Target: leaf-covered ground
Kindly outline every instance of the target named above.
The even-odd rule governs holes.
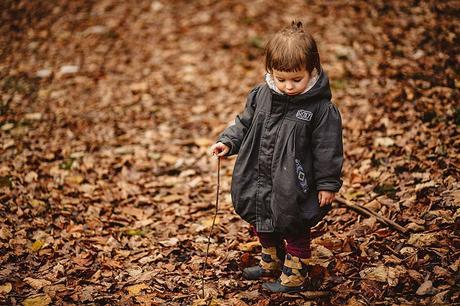
[[[339,195],[353,203],[364,206],[404,226],[406,234],[338,205],[314,230],[310,291],[320,291],[323,297],[309,298],[307,294],[270,294],[262,290],[260,282],[242,280],[240,269],[256,261],[260,249],[244,224],[233,212],[228,191],[234,159],[222,161],[222,193],[217,226],[214,230],[206,279],[208,305],[323,305],[345,303],[352,305],[383,304],[460,304],[460,186],[459,26],[459,1],[314,1],[125,1],[4,1],[0,3],[0,303],[10,305],[87,304],[156,305],[200,305],[201,271],[214,210],[217,162],[207,153],[212,142],[241,109],[248,91],[263,80],[263,46],[269,35],[296,17],[302,18],[318,41],[323,66],[331,78],[334,100],[343,114],[346,163],[343,172],[344,185]]]

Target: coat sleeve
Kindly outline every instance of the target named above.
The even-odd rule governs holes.
[[[343,162],[342,122],[340,113],[336,105],[331,102],[321,106],[314,124],[314,129],[312,133],[313,166],[316,185],[318,191],[328,191],[337,192],[342,185],[342,180],[340,179]]]
[[[230,147],[230,151],[227,154],[227,156],[238,154],[241,144],[252,122],[256,106],[256,95],[258,91],[259,86],[251,90],[247,98],[246,106],[242,112],[236,116],[234,123],[226,128],[217,139],[217,142],[221,142],[225,144]]]

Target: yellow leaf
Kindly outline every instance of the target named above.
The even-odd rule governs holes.
[[[193,300],[192,306],[216,306],[221,305],[220,301],[213,298],[209,299],[198,299],[194,301]]]
[[[130,229],[126,231],[126,234],[130,236],[140,236],[144,235],[144,232],[142,230],[136,229]]]
[[[52,300],[51,299],[48,295],[37,295],[39,296],[30,297],[24,300],[23,303],[24,306],[46,306],[50,304]]]
[[[36,241],[32,244],[31,249],[33,252],[37,252],[38,251],[43,247],[44,243],[43,241],[39,240]]]
[[[205,228],[209,228],[211,227],[213,222],[213,218],[208,218],[210,219],[202,220],[201,223]],[[216,225],[220,223],[220,218],[218,217],[216,217],[215,223]]]
[[[161,157],[161,161],[162,161],[168,164],[175,164],[178,158],[179,157],[169,154],[163,154]]]
[[[84,177],[80,175],[70,175],[65,178],[66,183],[72,185],[78,185],[84,181]]]
[[[261,244],[257,241],[253,241],[248,243],[242,244],[239,245],[239,249],[242,251],[246,251],[250,252],[251,251],[255,248],[259,246]]]
[[[34,199],[30,201],[30,205],[34,208],[36,208],[46,206],[46,203],[43,201]]]
[[[126,288],[130,295],[137,295],[143,290],[149,288],[149,286],[143,283],[141,283],[139,284],[133,285]]]
[[[10,291],[11,293],[12,288],[12,284],[10,283],[6,283],[0,286],[0,295],[5,295],[9,293]]]

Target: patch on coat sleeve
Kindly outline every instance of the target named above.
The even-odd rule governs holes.
[[[312,112],[300,109],[300,110],[297,111],[296,116],[299,119],[306,121],[311,121],[312,117]]]
[[[304,193],[307,193],[308,191],[308,186],[305,172],[299,160],[297,159],[295,159],[296,173],[297,177],[297,181],[299,185],[299,186]]]

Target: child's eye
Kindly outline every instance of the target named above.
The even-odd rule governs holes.
[[[280,79],[278,78],[279,83],[280,82],[284,82],[285,80],[284,79]]]
[[[302,78],[298,79],[294,79],[295,82],[299,82],[302,81]]]

